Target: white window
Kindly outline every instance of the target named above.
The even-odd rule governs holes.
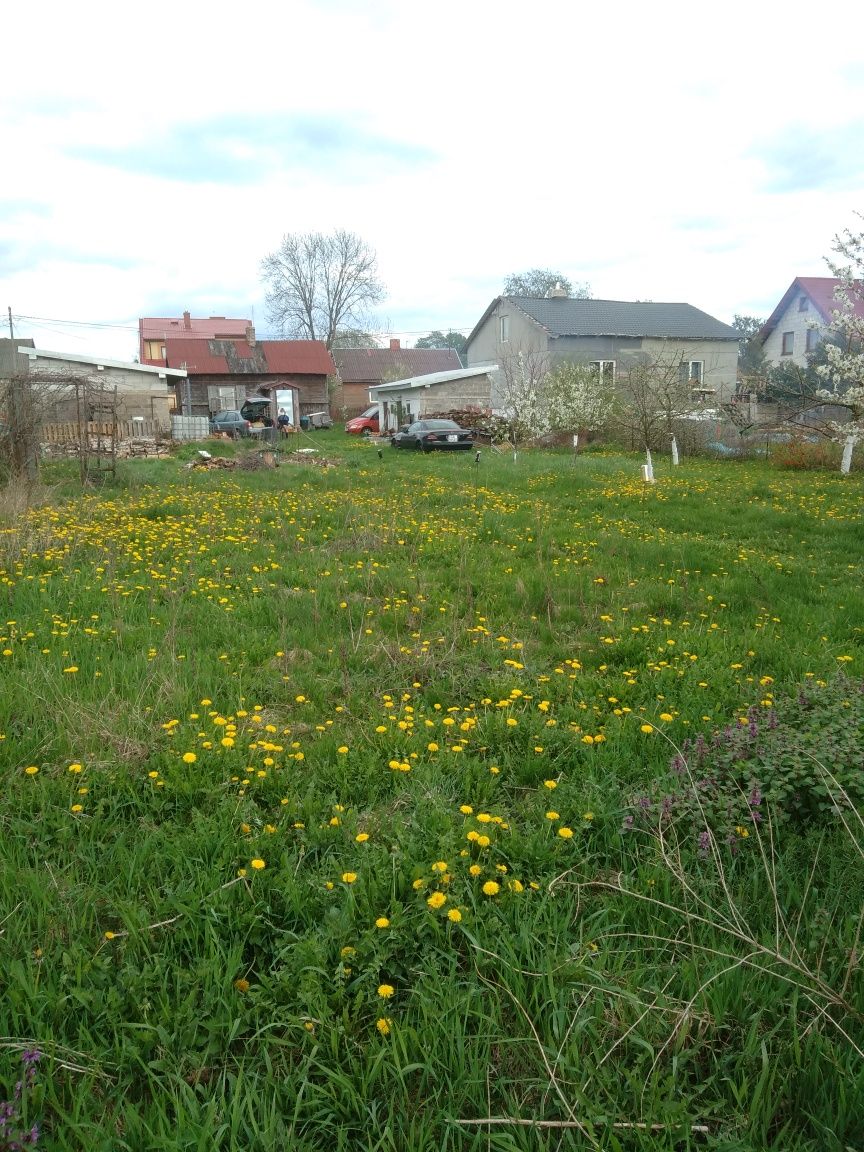
[[[704,381],[704,361],[682,361],[679,367],[679,381],[682,383],[689,383],[695,388],[701,388]]]
[[[806,332],[806,352],[809,353],[814,352],[819,342],[819,331],[814,328],[808,328]]]
[[[599,360],[590,362],[590,367],[597,375],[598,379],[602,384],[609,385],[613,385],[615,380],[615,361],[609,360]]]
[[[505,343],[509,341],[509,316],[505,315],[501,315],[499,318],[499,330],[500,342]]]
[[[215,412],[232,410],[236,407],[235,400],[235,390],[233,386],[211,386],[208,386],[208,398],[209,408],[211,412]]]

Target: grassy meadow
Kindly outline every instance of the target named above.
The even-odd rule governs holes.
[[[864,981],[859,965],[864,879],[864,529],[862,476],[778,471],[765,462],[656,462],[657,484],[641,483],[638,458],[603,453],[425,456],[378,450],[334,431],[303,439],[334,465],[286,463],[275,471],[193,471],[178,459],[128,462],[112,487],[77,495],[59,468],[52,500],[0,523],[0,1098],[10,1102],[0,1150],[24,1136],[51,1150],[320,1150],[715,1149],[841,1152],[864,1148]]]

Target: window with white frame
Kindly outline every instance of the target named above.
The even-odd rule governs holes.
[[[509,342],[509,315],[501,315],[499,318],[499,334],[500,342],[504,343]]]
[[[791,331],[782,333],[781,356],[791,356],[794,352],[794,332]]]
[[[613,385],[615,380],[615,361],[611,360],[598,360],[590,362],[589,366],[596,374],[599,382],[605,385]]]
[[[695,360],[691,361],[682,361],[679,366],[679,382],[685,384],[689,383],[694,389],[701,389],[704,382],[704,361]]]
[[[819,342],[819,331],[814,328],[808,328],[806,332],[806,344],[805,349],[807,353],[812,353],[816,348]]]
[[[211,412],[215,412],[231,410],[235,409],[235,390],[233,386],[214,386],[212,385],[208,387],[208,404]]]

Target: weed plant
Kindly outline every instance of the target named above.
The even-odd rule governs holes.
[[[531,453],[417,457],[351,441],[334,431],[305,438],[338,467],[288,462],[269,472],[198,472],[175,460],[128,462],[114,488],[76,495],[60,473],[50,479],[67,496],[1,523],[0,822],[0,1098],[12,1098],[23,1051],[42,1053],[26,1119],[49,1149],[385,1149],[766,1149],[839,1152],[864,1146],[864,991],[859,964],[864,881],[860,792],[860,691],[864,609],[861,478],[774,472],[768,464],[688,462],[643,486],[636,457]],[[698,785],[709,771],[728,782],[735,824],[716,820]],[[632,798],[657,795],[652,821],[637,820]],[[675,786],[675,810],[663,812],[662,789]]]

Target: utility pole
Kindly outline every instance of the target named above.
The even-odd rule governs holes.
[[[7,306],[10,339],[14,339],[13,321],[12,320],[11,306]]]

